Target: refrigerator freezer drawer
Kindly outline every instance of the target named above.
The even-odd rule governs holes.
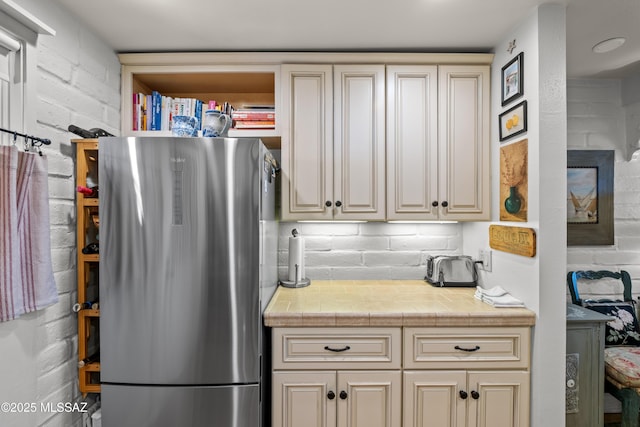
[[[162,386],[137,386],[102,384],[102,427],[174,427],[178,426],[201,427],[219,426],[232,427],[256,427],[261,425],[259,385],[233,386],[190,387]]]

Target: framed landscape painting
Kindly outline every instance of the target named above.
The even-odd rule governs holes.
[[[614,150],[568,150],[567,155],[567,246],[613,245],[614,241],[613,206]]]

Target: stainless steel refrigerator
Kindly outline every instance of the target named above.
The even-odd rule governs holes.
[[[275,220],[275,170],[273,158],[259,139],[237,138],[116,137],[99,139],[100,340],[103,427],[163,427],[188,426],[255,427],[263,424],[267,386],[261,382],[270,375],[265,365],[265,333],[262,323],[262,313],[277,285],[277,224]]]

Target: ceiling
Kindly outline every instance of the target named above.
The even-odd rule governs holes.
[[[225,2],[213,0],[53,0],[67,8],[118,52],[199,51],[317,51],[358,50],[443,52],[487,52],[500,42],[539,5],[548,2],[544,0],[330,0],[319,1],[291,0],[238,0]],[[559,0],[555,2],[567,5],[567,71],[569,77],[604,77],[621,78],[640,69],[635,64],[640,62],[640,0]],[[628,40],[621,48],[609,53],[595,54],[591,49],[598,41],[621,36]]]

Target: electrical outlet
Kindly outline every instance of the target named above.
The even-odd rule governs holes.
[[[485,250],[480,249],[482,250],[479,250],[478,261],[481,261],[480,268],[485,271],[490,272],[492,271],[492,251],[488,249],[483,249]]]

